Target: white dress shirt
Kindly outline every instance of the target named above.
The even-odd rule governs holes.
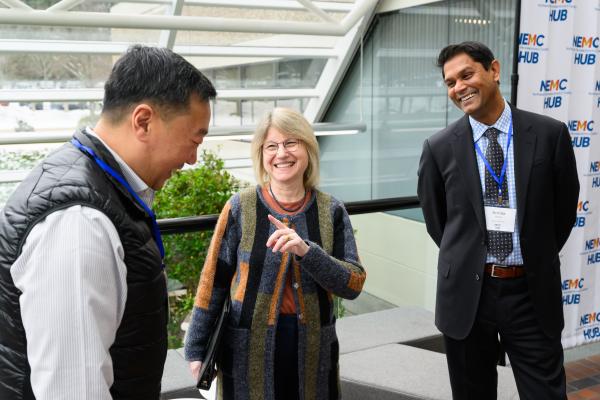
[[[498,142],[502,148],[507,165],[505,178],[507,183],[509,207],[517,209],[516,185],[514,167],[514,140],[512,141],[509,149],[507,149],[508,132],[512,124],[512,112],[508,102],[504,99],[504,109],[501,115],[493,125],[488,126],[480,122],[469,116],[469,120],[473,131],[473,141],[478,144],[483,154],[485,154],[489,143],[488,139],[484,134],[488,128],[493,127],[499,131]],[[513,251],[501,262],[489,252],[486,259],[486,263],[498,263],[510,265],[523,265],[523,261],[520,242],[520,227],[515,223],[515,229],[512,235]],[[485,176],[486,166],[480,154],[474,149],[478,164],[482,193],[485,193]],[[517,135],[521,133],[512,131],[512,136]]]
[[[12,266],[10,272],[16,287],[22,292],[20,299],[20,309],[27,340],[27,355],[31,370],[31,383],[36,400],[112,400],[109,390],[113,382],[113,369],[109,350],[114,340],[123,315],[127,295],[126,268],[124,261],[124,250],[115,226],[108,217],[97,209],[76,205],[63,210],[55,211],[33,227],[26,240],[21,254]],[[150,206],[155,192],[146,185],[124,161],[103,142],[111,152],[123,172],[123,176],[137,194]],[[86,131],[102,141],[89,127]]]

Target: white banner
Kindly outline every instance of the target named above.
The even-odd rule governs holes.
[[[570,237],[561,253],[561,268],[565,325],[562,341],[565,348],[600,340],[600,225],[600,122],[600,47],[599,28],[600,2],[596,0],[522,0],[519,45],[519,64],[518,107],[523,109],[550,116],[566,123],[571,135],[581,185],[576,222]]]

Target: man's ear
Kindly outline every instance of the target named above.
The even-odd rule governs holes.
[[[131,124],[134,132],[136,136],[139,140],[144,142],[148,140],[149,132],[149,126],[153,119],[157,118],[158,116],[152,107],[148,104],[142,103],[135,107],[131,114]]]
[[[500,64],[498,60],[496,59],[494,59],[491,64],[490,68],[493,74],[493,78],[496,83],[499,83],[500,79]]]

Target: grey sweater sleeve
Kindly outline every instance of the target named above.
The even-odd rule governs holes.
[[[308,241],[309,251],[302,257],[297,259],[301,267],[311,274],[314,280],[326,290],[337,296],[349,299],[354,299],[360,294],[366,277],[366,273],[360,262],[353,231],[348,214],[341,203],[336,203],[333,215],[333,250],[331,255],[316,243]]]

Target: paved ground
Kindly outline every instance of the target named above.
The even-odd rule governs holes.
[[[596,354],[579,360],[569,362],[565,364],[565,368],[567,377],[568,400],[600,400],[600,354]]]
[[[585,346],[589,349],[567,350],[565,356],[566,360],[565,367],[567,379],[568,400],[600,400],[600,354],[598,354],[599,345],[595,344],[590,346]],[[345,309],[345,316],[355,315],[370,312],[387,309],[395,306],[364,291],[355,301],[343,301]],[[591,354],[585,357],[586,352]]]

